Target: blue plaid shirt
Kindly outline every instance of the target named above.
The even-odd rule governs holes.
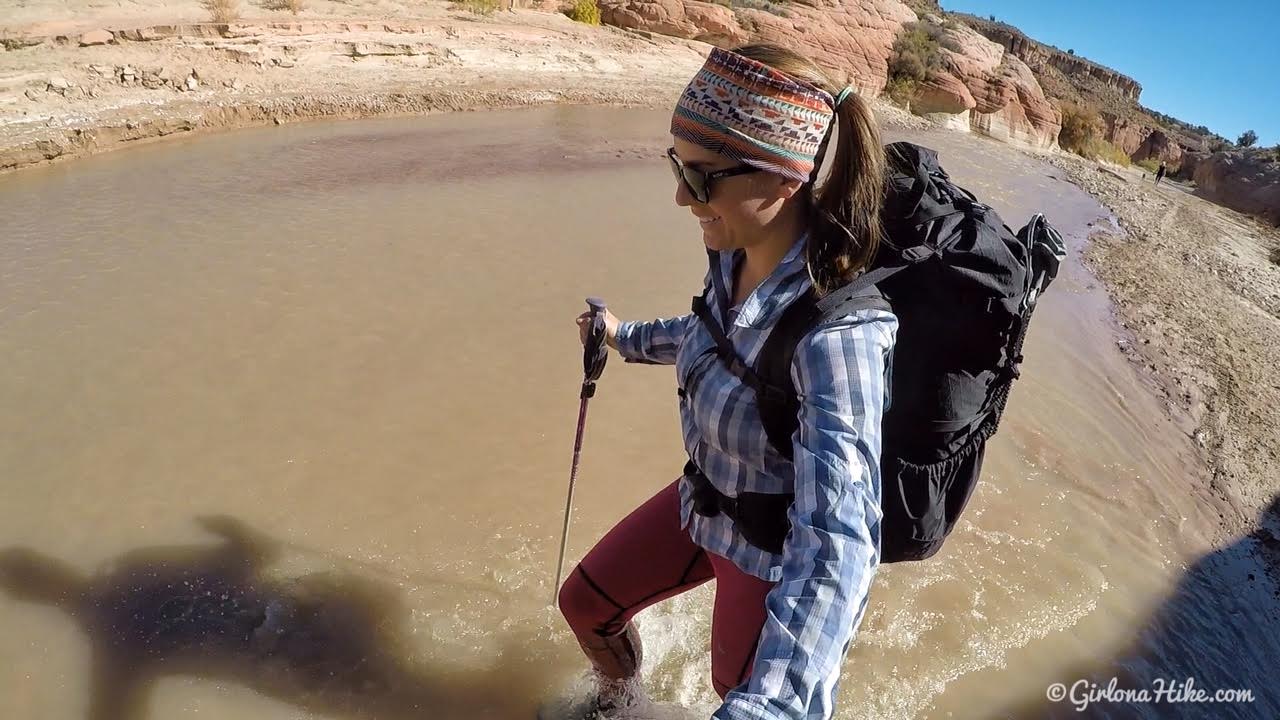
[[[778,583],[766,598],[766,615],[750,680],[729,693],[713,720],[824,720],[831,717],[843,658],[866,608],[870,583],[878,564],[880,529],[880,426],[886,402],[885,369],[898,324],[891,312],[863,310],[813,329],[797,346],[791,372],[801,403],[798,432],[793,437],[794,462],[784,459],[768,442],[752,392],[719,361],[714,340],[695,315],[620,324],[616,342],[626,362],[675,365],[681,393],[680,412],[686,450],[720,492],[732,497],[742,492],[795,493],[790,515],[792,527],[780,556],[748,544],[725,515],[705,517],[693,512],[689,481],[680,482],[682,523],[701,547],[727,558],[748,574]],[[743,361],[754,365],[761,346],[787,306],[812,285],[804,260],[805,236],[799,238],[771,275],[736,309],[728,309],[734,267],[743,252],[721,253],[707,275],[708,303]]]

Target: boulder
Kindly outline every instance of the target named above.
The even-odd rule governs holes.
[[[1280,228],[1280,164],[1268,149],[1241,150],[1214,153],[1196,161],[1193,178],[1198,186],[1197,193],[1209,200],[1244,213],[1253,215]]]
[[[1164,162],[1171,167],[1175,167],[1180,164],[1184,153],[1182,147],[1162,130],[1157,129],[1151,131],[1135,151],[1131,155],[1132,159],[1136,161],[1151,159]]]
[[[114,36],[110,31],[101,29],[88,32],[80,36],[79,41],[79,46],[84,47],[109,44],[114,41]]]
[[[920,86],[911,102],[911,111],[921,114],[959,114],[973,109],[978,104],[964,82],[948,71],[940,71],[934,73]]]

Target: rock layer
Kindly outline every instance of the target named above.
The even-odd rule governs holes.
[[[1196,160],[1192,177],[1198,186],[1198,193],[1211,201],[1260,218],[1273,225],[1280,227],[1280,162],[1266,150],[1219,152]]]

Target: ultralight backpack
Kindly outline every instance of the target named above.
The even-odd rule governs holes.
[[[717,339],[722,360],[753,388],[769,442],[790,460],[799,404],[789,371],[798,341],[816,325],[868,308],[890,308],[899,320],[896,345],[888,366],[889,405],[883,417],[881,563],[926,559],[936,553],[954,526],[977,484],[987,441],[995,432],[1019,370],[1028,323],[1039,296],[1055,277],[1066,250],[1060,234],[1038,213],[1015,235],[993,210],[950,181],[933,150],[900,141],[885,147],[889,173],[883,217],[886,239],[869,271],[817,301],[812,288],[786,309],[760,351],[755,369],[742,364],[704,305],[695,298],[694,309]],[[764,513],[734,518],[754,544],[779,552],[788,528],[785,500]]]

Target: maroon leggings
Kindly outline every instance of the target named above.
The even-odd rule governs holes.
[[[743,572],[730,561],[696,545],[681,526],[677,482],[667,486],[616,525],[591,550],[565,582],[559,594],[559,606],[572,630],[581,638],[612,636],[623,631],[628,621],[645,608],[716,578],[716,587],[711,637],[713,686],[721,698],[749,677],[765,614],[765,596],[775,585]]]

